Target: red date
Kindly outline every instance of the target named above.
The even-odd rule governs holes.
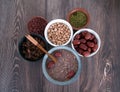
[[[69,73],[68,71],[67,78],[70,79],[75,75],[75,73],[72,69]]]
[[[79,48],[84,49],[82,50],[87,50],[88,47],[84,44],[80,44]]]
[[[49,61],[47,64],[47,68],[49,69],[53,67],[54,67],[55,64],[54,61]]]
[[[80,40],[73,40],[73,45],[77,45],[80,44]]]

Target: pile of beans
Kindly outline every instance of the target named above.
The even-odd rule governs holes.
[[[74,48],[75,48],[77,52],[86,57],[87,56],[88,56],[92,53],[96,51],[98,47],[97,40],[95,36],[87,31],[84,31],[78,34],[76,34],[76,36],[74,38],[73,42],[72,42],[74,46]]]
[[[60,81],[65,81],[71,79],[76,73],[78,69],[78,63],[76,58],[74,54],[69,51],[61,49],[62,50],[58,50],[52,53],[52,55],[56,57],[57,58],[57,62],[55,64],[54,61],[52,61],[49,57],[47,60],[47,64],[46,65],[48,74],[54,79]]]
[[[28,31],[29,29],[30,33],[34,33],[39,34],[43,36],[44,36],[44,30],[47,24],[47,21],[44,19],[40,17],[35,17],[29,21],[28,24]]]
[[[60,22],[56,23],[53,24],[49,27],[47,35],[48,35],[48,38],[51,42],[52,43],[56,45],[62,45],[66,43],[69,39],[71,34],[70,30],[67,25],[66,25],[62,23],[58,23]]]

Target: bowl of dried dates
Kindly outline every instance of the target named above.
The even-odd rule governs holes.
[[[71,40],[73,35],[73,31],[72,27],[66,20],[60,19],[55,19],[51,21],[50,21],[47,25],[44,32],[44,35],[48,43],[53,46],[63,46],[68,44]]]
[[[57,60],[57,62],[52,61],[46,54],[43,59],[42,66],[43,74],[45,75],[46,79],[47,79],[51,82],[58,85],[67,85],[72,83],[76,80],[77,80],[80,74],[81,70],[81,61],[79,55],[72,49],[68,47],[64,46],[60,46],[52,48],[50,51],[47,51],[54,56]]]
[[[101,43],[101,40],[98,34],[98,32],[97,34],[94,30],[86,28],[84,28],[79,30],[74,34],[74,35],[71,41],[72,48],[80,55],[78,56],[90,57],[94,55],[99,51]]]
[[[22,37],[18,45],[18,48],[20,56],[24,59],[28,61],[34,62],[39,60],[44,56],[44,52],[43,52],[36,46],[32,43],[24,36],[25,37]],[[41,44],[41,46],[47,50],[48,48],[47,42],[46,41],[41,35],[35,34],[31,33],[33,34],[29,34],[37,41],[38,41],[39,44]]]

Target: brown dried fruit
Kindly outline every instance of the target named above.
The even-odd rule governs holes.
[[[97,50],[98,46],[96,43],[95,46],[91,49],[95,52]]]
[[[92,53],[91,52],[91,48],[88,48],[88,52]]]
[[[84,49],[82,50],[87,50],[88,47],[84,44],[80,44],[79,48]]]
[[[82,43],[86,43],[86,40],[84,39],[80,39],[81,44]]]
[[[91,33],[87,32],[85,36],[86,41],[87,40],[91,38]]]
[[[83,51],[83,56],[87,57],[88,56],[90,55],[90,52],[86,51],[84,53]]]
[[[49,61],[47,64],[47,68],[49,69],[53,67],[54,67],[55,64],[54,61]]]
[[[80,33],[81,34],[84,36],[87,35],[85,34],[89,32],[85,31]]]
[[[67,78],[70,79],[75,75],[75,73],[72,69],[69,73],[68,71]]]
[[[87,45],[90,47],[94,47],[95,44],[92,42],[87,42]]]
[[[77,45],[80,44],[80,40],[73,40],[73,45]]]
[[[56,52],[55,55],[57,57],[61,57],[62,56],[60,52]]]
[[[97,39],[95,37],[94,42],[96,45],[97,43]]]
[[[91,38],[88,40],[92,40],[96,37],[95,36],[91,34]]]
[[[80,39],[80,35],[78,33],[75,37],[75,39],[79,39],[78,40]]]
[[[83,54],[84,50],[80,49],[79,50],[78,52],[81,54]]]

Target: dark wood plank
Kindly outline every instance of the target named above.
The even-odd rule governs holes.
[[[120,57],[120,53],[119,55],[120,50],[119,46],[120,46],[119,38],[120,34],[119,28],[120,22],[119,13],[120,15],[120,1],[118,0],[68,0],[70,1],[62,0],[1,0],[0,3],[0,92],[57,92],[111,92],[119,92],[120,88],[120,61],[119,63]],[[81,7],[86,9],[89,11],[91,20],[90,19],[90,23],[88,27],[96,31],[100,36],[102,41],[100,51],[94,56],[90,58],[81,58],[82,60],[82,71],[80,76],[78,80],[74,83],[69,85],[63,86],[53,85],[55,84],[50,83],[44,76],[42,72],[41,64],[42,60],[38,62],[32,63],[26,61],[21,58],[18,53],[18,43],[23,35],[28,32],[26,24],[33,16],[42,16],[48,19],[48,21],[49,21],[56,18],[61,18],[66,19],[66,14],[72,9],[77,7]]]

